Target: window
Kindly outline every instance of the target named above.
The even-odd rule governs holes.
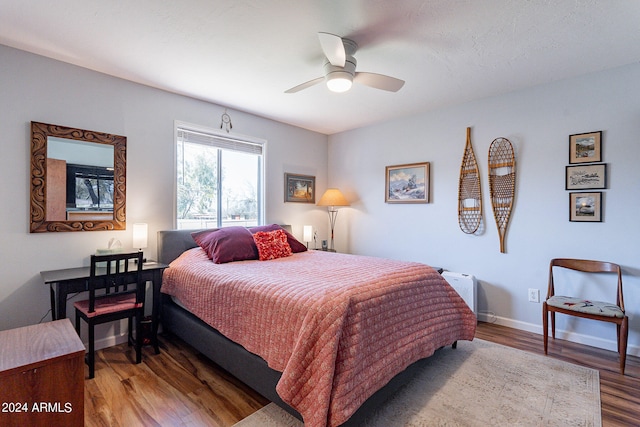
[[[264,152],[265,141],[252,138],[228,134],[212,129],[176,122],[176,176],[177,180],[176,225],[177,229],[192,229],[222,227],[234,225],[247,226],[262,225],[264,204],[263,200]]]
[[[113,166],[109,168],[94,166],[67,164],[66,171],[66,203],[67,209],[72,209],[76,208],[98,210],[113,210],[114,180],[114,171]]]

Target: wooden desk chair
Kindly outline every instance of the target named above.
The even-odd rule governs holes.
[[[94,329],[95,325],[122,319],[128,319],[128,334],[129,344],[134,343],[136,351],[136,363],[141,363],[141,355],[142,339],[140,334],[141,328],[141,323],[144,313],[145,284],[140,275],[143,265],[143,256],[141,252],[104,255],[91,255],[90,275],[88,283],[89,299],[80,301],[74,303],[76,311],[75,327],[79,336],[81,329],[80,318],[87,322],[89,330],[89,349],[87,357],[87,362],[89,366],[89,378],[94,378],[95,366],[95,342]],[[135,316],[136,323],[136,340],[133,339],[132,330],[132,320]],[[96,289],[104,289],[104,293],[96,294]]]
[[[555,340],[555,313],[560,313],[590,319],[608,322],[616,324],[618,353],[620,357],[620,373],[624,375],[628,333],[628,318],[625,313],[621,269],[619,265],[613,263],[598,261],[560,258],[551,260],[549,270],[549,280],[547,297],[543,304],[544,351],[547,355],[548,341],[548,312],[550,316],[552,336]],[[554,280],[554,267],[563,268],[588,273],[613,273],[617,275],[617,294],[615,303],[594,301],[581,297],[556,295],[556,284]]]

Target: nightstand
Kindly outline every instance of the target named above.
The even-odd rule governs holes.
[[[84,362],[85,348],[68,319],[64,319],[0,332],[0,385],[0,426],[84,426]]]

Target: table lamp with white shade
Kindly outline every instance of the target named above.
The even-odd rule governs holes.
[[[145,223],[133,223],[133,232],[132,247],[141,251],[147,247],[148,243],[148,225]]]
[[[312,239],[312,226],[310,225],[304,225],[303,228],[303,239],[306,243],[308,249],[309,246],[309,243]]]

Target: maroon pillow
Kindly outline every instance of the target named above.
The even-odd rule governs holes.
[[[223,228],[199,231],[191,234],[194,240],[207,254],[210,259],[216,264],[226,263],[234,261],[253,260],[258,259],[258,252],[251,232],[244,227],[235,226]]]
[[[258,232],[266,232],[278,230],[283,230],[287,237],[287,241],[293,253],[297,253],[307,251],[307,247],[302,243],[297,240],[292,234],[285,230],[278,224],[270,224],[272,225],[258,226],[249,228],[249,231],[254,234]]]
[[[270,260],[285,257],[291,256],[292,252],[291,248],[287,241],[286,231],[282,229],[268,232],[260,231],[252,235],[258,249],[259,257],[260,261]]]

